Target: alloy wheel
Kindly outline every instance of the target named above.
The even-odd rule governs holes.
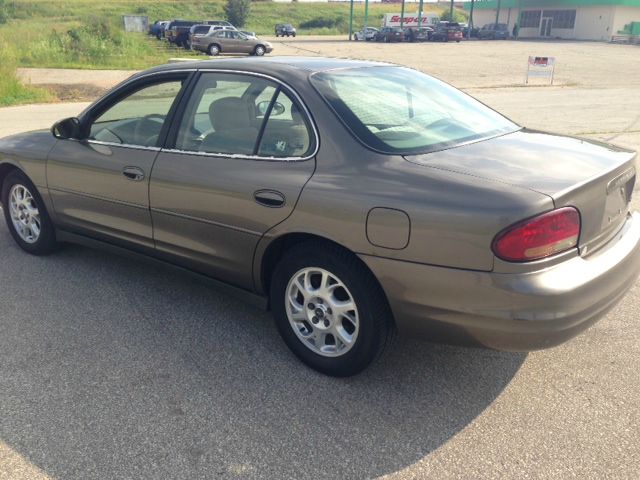
[[[42,227],[40,213],[34,198],[30,191],[24,186],[20,184],[14,184],[9,193],[9,211],[14,229],[23,241],[29,244],[33,244],[37,242],[40,236]]]
[[[327,357],[338,357],[348,352],[355,345],[359,331],[359,316],[358,309],[353,296],[347,287],[337,276],[322,268],[304,268],[292,276],[288,283],[285,293],[285,300],[287,316],[291,327],[297,336],[307,348],[320,355]]]

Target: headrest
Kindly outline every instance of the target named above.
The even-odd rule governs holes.
[[[235,97],[228,97],[213,101],[209,108],[209,115],[212,126],[215,131],[226,130],[251,127],[251,120],[249,107],[241,98]]]

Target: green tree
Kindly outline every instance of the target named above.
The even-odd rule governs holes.
[[[8,18],[8,8],[6,4],[6,0],[0,0],[0,24],[6,23],[6,22]]]
[[[441,21],[463,22],[467,22],[467,17],[463,12],[458,9],[453,9],[453,18],[450,18],[450,10],[446,9],[441,13],[440,18]]]
[[[250,12],[251,0],[227,0],[224,10],[227,20],[236,27],[243,27],[245,24]]]

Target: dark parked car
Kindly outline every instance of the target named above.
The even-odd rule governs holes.
[[[190,28],[196,25],[204,24],[202,21],[195,21],[175,20],[170,22],[165,31],[165,37],[168,41],[170,43],[174,44],[179,47],[187,47],[188,45]]]
[[[494,39],[492,40],[500,39],[504,40],[508,39],[510,35],[509,32],[508,25],[504,23],[499,23],[497,24],[494,23],[490,24],[485,24],[479,31],[477,36],[481,39]]]
[[[171,22],[169,21],[157,21],[152,25],[150,26],[149,31],[149,35],[153,35],[159,40],[164,37],[165,31],[167,27]]]
[[[399,27],[383,27],[374,35],[374,40],[378,42],[402,42],[404,39],[404,34],[403,30]]]
[[[148,34],[153,36],[157,36],[160,34],[162,21],[158,20],[153,23],[153,24],[149,26]]]
[[[276,24],[275,29],[275,35],[276,37],[283,36],[281,37],[287,36],[287,37],[291,36],[295,37],[296,35],[296,29],[290,24]]]
[[[471,27],[470,36],[469,33],[469,25],[466,23],[460,23],[462,33],[464,38],[477,38],[479,34],[479,28],[475,27]]]
[[[388,64],[341,59],[277,57],[265,59],[233,59],[165,65],[133,76],[76,117],[60,121],[51,130],[14,135],[0,141],[1,202],[10,234],[25,252],[41,255],[54,252],[60,242],[72,242],[150,257],[226,283],[228,289],[272,310],[277,328],[290,349],[311,367],[331,375],[354,375],[379,356],[394,332],[425,333],[431,338],[507,350],[529,350],[554,346],[580,333],[611,309],[634,283],[640,270],[640,215],[629,210],[636,177],[635,153],[607,144],[524,129],[455,88],[415,70]],[[20,275],[4,282],[25,281]],[[25,293],[34,295],[26,281]]]
[[[433,33],[434,29],[430,27],[423,27],[419,28],[408,28],[404,30],[404,40],[411,42],[422,42],[429,41]]]
[[[460,42],[463,38],[462,30],[460,26],[457,22],[449,22],[443,21],[438,23],[435,27],[434,31],[431,36],[431,41],[440,41],[444,42],[453,41]]]

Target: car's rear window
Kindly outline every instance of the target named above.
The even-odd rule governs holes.
[[[518,130],[518,126],[501,115],[464,93],[426,74],[405,67],[382,66],[337,70],[317,73],[311,76],[312,83],[344,123],[360,141],[374,150],[390,153],[405,154],[426,153]]]

